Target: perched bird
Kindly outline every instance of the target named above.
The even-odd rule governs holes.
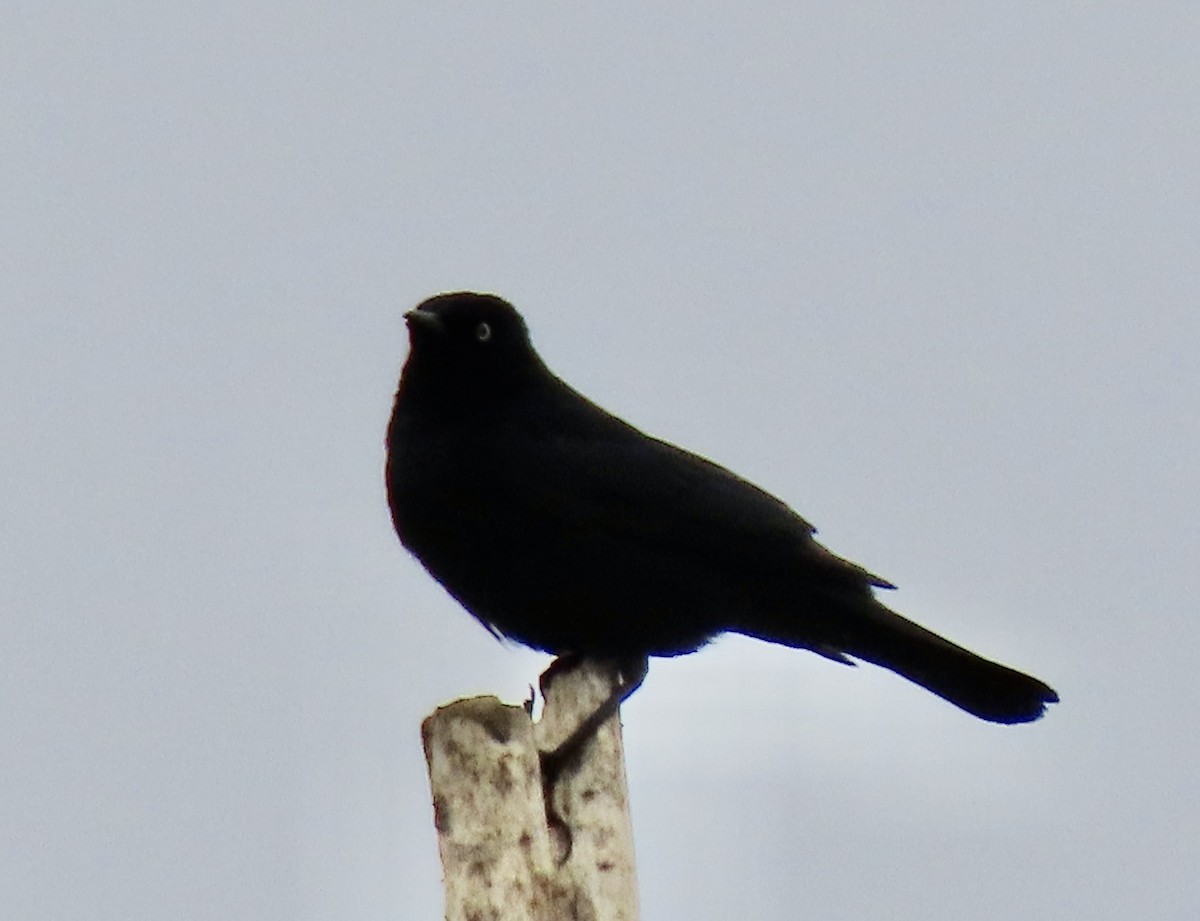
[[[1012,724],[1035,720],[1058,695],[1037,678],[980,657],[891,611],[873,593],[895,586],[815,542],[813,527],[780,500],[713,462],[644,433],[592,403],[549,370],[533,348],[524,320],[509,303],[493,295],[460,292],[435,296],[405,315],[411,341],[387,433],[386,483],[392,517],[399,539],[439,583],[493,633],[550,653],[607,658],[633,664],[625,695],[644,677],[647,657],[690,653],[723,632],[734,632],[813,652],[850,665],[853,658],[881,665],[984,720]]]

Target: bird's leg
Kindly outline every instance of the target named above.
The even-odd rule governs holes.
[[[539,688],[544,694],[545,690],[560,673],[570,671],[577,667],[583,660],[584,656],[578,653],[568,652],[556,656],[539,678]]]
[[[606,699],[573,730],[567,738],[550,751],[541,752],[540,757],[543,780],[547,786],[551,786],[565,767],[579,755],[587,742],[605,722],[617,712],[620,706],[643,682],[648,672],[648,657],[638,657],[618,662],[618,681]],[[542,677],[543,690],[554,673],[578,664],[582,657],[572,654],[557,658]]]
[[[587,743],[602,725],[619,710],[620,705],[641,685],[648,671],[648,660],[645,656],[617,662],[617,681],[606,698],[570,732],[567,738],[550,751],[539,752],[542,786],[548,827],[559,839],[557,862],[561,865],[569,859],[573,845],[571,829],[558,810],[555,794],[556,784],[565,769],[576,763]],[[543,674],[541,680],[543,697],[556,675],[579,666],[585,657],[575,653],[558,657]]]

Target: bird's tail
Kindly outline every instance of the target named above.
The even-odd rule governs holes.
[[[1047,704],[1059,701],[1057,693],[1039,679],[984,658],[908,620],[877,602],[872,602],[869,614],[846,636],[842,651],[850,656],[882,666],[921,686],[966,711],[985,720],[1001,723],[1029,722],[1042,716]]]
[[[743,631],[770,641],[812,649],[827,657],[842,661],[848,656],[881,666],[917,684],[979,718],[998,723],[1019,723],[1033,721],[1042,716],[1047,704],[1059,701],[1057,693],[1039,679],[984,658],[906,619],[873,599],[857,599],[838,621],[837,636],[820,645],[813,645],[809,636],[802,640],[789,638],[778,631]]]

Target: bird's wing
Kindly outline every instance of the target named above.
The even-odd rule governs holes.
[[[576,431],[556,428],[539,437],[512,441],[494,473],[507,481],[494,495],[519,496],[523,507],[506,510],[505,514],[537,520],[542,527],[566,540],[579,533],[601,534],[630,548],[671,546],[674,551],[721,567],[740,562],[761,570],[805,568],[826,578],[890,587],[890,583],[829,552],[812,538],[814,528],[780,500],[716,463],[649,436],[615,419],[620,425]]]

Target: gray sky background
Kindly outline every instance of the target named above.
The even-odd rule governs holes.
[[[0,31],[0,418],[4,506],[0,521],[0,916],[16,919],[367,919],[440,917],[442,891],[417,726],[436,704],[482,691],[520,700],[547,658],[496,644],[402,552],[390,530],[381,478],[383,430],[406,345],[400,313],[444,289],[495,290],[522,308],[545,360],[578,388],[641,427],[713,457],[775,492],[817,524],[826,543],[900,584],[896,607],[961,642],[1047,679],[1064,698],[1042,723],[1013,729],[980,723],[888,674],[735,638],[653,669],[624,715],[644,917],[701,919],[1186,919],[1200,903],[1195,571],[1200,558],[1197,268],[1200,249],[1200,20],[1191,4],[740,4],[721,11],[688,4],[61,4],[5,3]]]

